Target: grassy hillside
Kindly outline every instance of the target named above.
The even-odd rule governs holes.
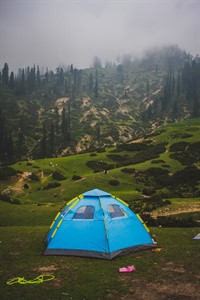
[[[87,190],[97,188],[107,191],[123,198],[131,204],[135,201],[143,200],[146,196],[162,196],[163,199],[179,198],[196,198],[200,197],[199,184],[200,177],[199,173],[200,147],[199,137],[200,129],[200,119],[192,119],[183,122],[164,126],[155,131],[154,133],[138,141],[134,141],[129,144],[122,144],[115,148],[109,148],[99,151],[58,158],[45,159],[19,162],[9,167],[2,167],[1,172],[2,176],[1,195],[7,196],[11,199],[18,199],[21,204],[55,204],[62,203]],[[17,175],[11,177],[12,179],[6,180],[7,172],[12,175],[16,172]]]

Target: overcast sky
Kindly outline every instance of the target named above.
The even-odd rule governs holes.
[[[100,57],[103,63],[105,59],[111,59],[113,62],[117,56],[128,53],[140,54],[149,47],[173,44],[178,44],[180,47],[193,55],[200,54],[200,0],[176,1],[178,0],[144,0],[99,1],[95,0],[70,1],[64,0],[0,0],[0,69],[7,62],[10,70],[16,71],[20,67],[32,66],[34,63],[44,67],[48,66],[54,70],[59,65],[68,65],[72,63],[75,67],[82,68],[89,67],[92,63],[94,55]]]

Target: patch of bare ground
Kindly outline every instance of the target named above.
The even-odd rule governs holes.
[[[175,210],[161,211],[163,212],[159,211],[152,212],[152,217],[157,218],[159,216],[168,216],[180,214],[185,213],[189,213],[196,212],[200,211],[200,205],[193,205],[195,206],[187,209],[181,208]]]
[[[120,274],[120,283],[123,287],[125,291],[124,295],[119,298],[116,291],[109,291],[109,292],[106,298],[112,300],[116,299],[125,300],[130,300],[134,299],[139,300],[194,300],[200,300],[200,273],[194,274],[192,270],[188,270],[182,265],[178,265],[171,261],[170,261],[162,267],[160,271],[162,278],[156,278],[155,281],[149,281],[146,279],[139,279],[136,272],[127,274]]]
[[[130,144],[135,143],[142,143],[144,140],[144,138],[139,138],[139,139],[131,141],[130,143],[129,141]]]
[[[188,282],[173,280],[160,283],[150,283],[144,280],[134,279],[129,283],[129,288],[126,294],[119,299],[124,300],[130,300],[134,299],[141,300],[153,300],[157,299],[162,300],[200,300],[200,286],[198,282]]]
[[[34,270],[42,272],[44,272],[48,273],[56,270],[59,269],[59,268],[53,265],[49,265],[51,266],[46,266],[35,268],[34,269]]]

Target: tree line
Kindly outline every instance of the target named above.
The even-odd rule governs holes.
[[[99,88],[98,79],[98,71],[90,72],[86,84],[82,82],[82,71],[74,68],[72,63],[69,68],[64,71],[62,67],[57,67],[54,73],[47,68],[45,73],[41,74],[39,66],[28,67],[19,69],[16,75],[12,72],[9,72],[9,65],[5,63],[0,74],[0,91],[1,95],[0,104],[0,161],[4,163],[9,163],[17,159],[18,160],[24,159],[32,153],[34,156],[39,158],[55,156],[61,149],[69,146],[73,139],[71,128],[71,114],[76,111],[78,114],[79,108],[78,101],[82,92],[85,91],[91,95],[94,99],[98,99],[98,92]],[[28,146],[28,140],[32,134],[29,132],[35,130],[36,123],[40,122],[39,115],[40,110],[51,107],[51,119],[44,116],[41,126],[40,135],[37,139],[36,145],[32,145]],[[68,100],[62,104],[62,111],[58,112],[58,108],[55,104],[55,100],[62,97]],[[20,113],[21,107],[19,106],[23,106],[24,114]],[[16,127],[11,128],[15,119]],[[100,63],[97,59],[96,64]]]
[[[164,116],[170,116],[172,120],[180,117],[184,113],[183,108],[188,112],[186,113],[192,117],[200,117],[200,59],[186,60],[183,67],[175,70],[172,64],[168,66],[168,70],[163,82],[162,92],[155,98],[153,103],[149,105],[148,109],[143,112],[143,120],[146,121],[159,117]],[[149,86],[147,83],[147,91],[149,90]],[[151,96],[148,91],[147,96]]]

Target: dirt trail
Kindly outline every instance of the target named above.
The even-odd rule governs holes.
[[[168,216],[180,214],[185,213],[199,212],[200,211],[200,207],[197,207],[195,208],[181,209],[181,208],[177,210],[169,211],[162,212],[156,211],[151,214],[153,218],[157,218],[159,216]]]

